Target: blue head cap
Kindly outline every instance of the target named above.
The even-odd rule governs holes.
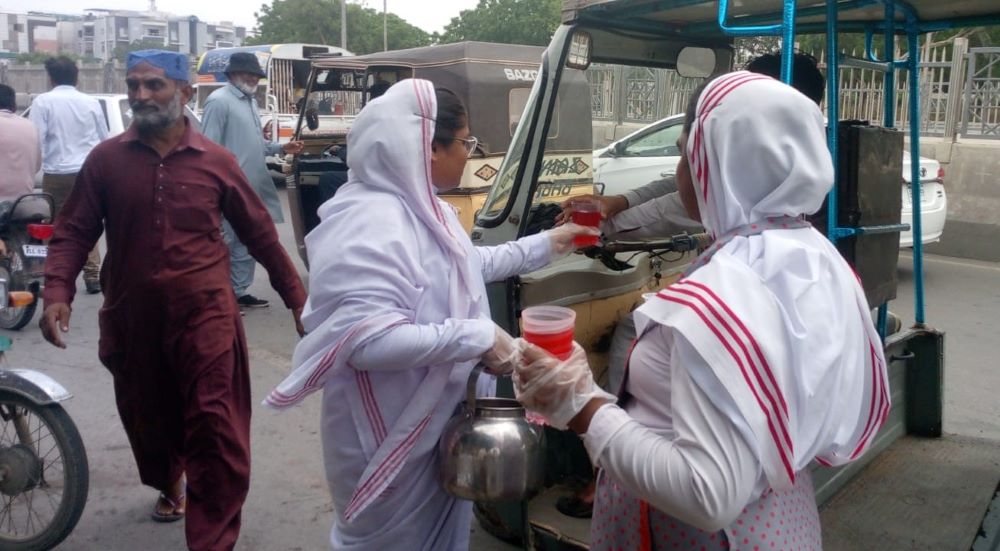
[[[163,69],[166,77],[185,82],[189,81],[189,61],[187,55],[171,51],[150,49],[131,52],[128,57],[126,70],[130,71],[137,65],[144,62],[149,64],[155,67]]]

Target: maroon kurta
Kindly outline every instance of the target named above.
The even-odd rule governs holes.
[[[240,510],[249,486],[249,450],[250,390],[246,342],[229,278],[229,255],[220,233],[222,216],[229,220],[238,236],[269,273],[272,284],[289,308],[300,308],[306,300],[304,288],[278,237],[270,216],[229,152],[188,127],[179,145],[165,157],[139,141],[134,128],[97,146],[87,158],[57,223],[46,263],[45,304],[73,301],[75,281],[94,242],[106,231],[108,250],[100,276],[105,300],[99,315],[100,332],[99,357],[113,375],[118,408],[144,484],[166,491],[184,471],[187,477],[187,539],[190,549],[231,549],[239,534]]]

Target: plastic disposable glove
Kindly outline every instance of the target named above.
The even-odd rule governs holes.
[[[600,231],[596,227],[584,226],[573,223],[567,223],[546,231],[550,241],[550,245],[551,255],[553,260],[563,257],[573,252],[576,248],[573,241],[575,236],[579,235],[596,236],[600,235]]]
[[[615,396],[602,390],[594,381],[584,350],[574,341],[572,354],[567,360],[560,360],[547,352],[521,339],[516,340],[522,360],[516,368],[513,376],[515,395],[518,401],[528,409],[543,415],[551,425],[559,429],[565,429],[570,421],[578,414],[591,399],[601,398],[611,402],[617,401]]]
[[[515,366],[520,360],[520,354],[514,338],[510,336],[507,332],[498,326],[495,326],[495,341],[493,347],[482,356],[481,361],[486,368],[485,371],[492,375],[504,375],[509,374],[514,371]]]

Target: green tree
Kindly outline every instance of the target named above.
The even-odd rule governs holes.
[[[172,50],[177,51],[177,46],[164,45],[162,40],[143,39],[134,41],[128,44],[117,45],[112,51],[112,57],[123,63],[127,62],[128,54],[134,51],[150,49]]]
[[[84,63],[92,62],[94,58],[90,56],[81,58],[78,54],[71,52],[60,52],[56,54],[45,52],[32,52],[28,53],[20,53],[15,56],[14,63],[19,64],[43,64],[49,57],[65,56],[75,61],[80,61]]]
[[[55,54],[44,52],[32,52],[30,53],[20,53],[15,56],[14,61],[15,64],[43,64],[48,58],[58,56],[66,56],[73,60],[86,64],[99,63],[100,60],[90,55],[81,56],[73,52],[62,52]]]
[[[559,24],[561,4],[560,0],[480,0],[475,9],[464,10],[447,25],[439,39],[440,44],[471,40],[501,43],[546,46],[549,42],[553,33]]]
[[[62,54],[53,54],[46,52],[32,52],[28,53],[18,53],[15,58],[15,63],[20,64],[43,64],[49,57]]]
[[[255,15],[257,21],[256,36],[248,40],[248,44],[305,43],[315,43],[339,46],[341,42],[340,33],[341,0],[276,0],[270,5],[264,4]],[[381,11],[355,4],[347,3],[347,49],[357,54],[383,51],[383,16]],[[389,12],[386,19],[388,44],[390,50],[430,45],[431,35]]]

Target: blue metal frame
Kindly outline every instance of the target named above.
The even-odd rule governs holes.
[[[909,118],[911,159],[911,190],[913,250],[913,263],[915,304],[914,309],[916,326],[923,326],[925,322],[922,237],[921,189],[919,159],[920,145],[919,86],[918,79],[919,49],[918,32],[915,20],[910,21],[908,16],[908,27],[907,31],[908,49]]]
[[[827,77],[827,134],[828,144],[833,160],[837,159],[839,147],[838,133],[839,109],[838,93],[840,85],[839,76],[839,37],[838,12],[837,0],[827,0],[826,8],[827,12],[827,50],[828,54]],[[834,162],[834,187],[828,195],[827,226],[827,235],[834,244],[840,237],[838,225],[838,200],[836,184],[839,180],[839,163]]]
[[[730,36],[782,36],[782,45],[781,78],[786,83],[791,83],[794,54],[793,48],[783,46],[794,44],[796,16],[797,6],[795,0],[783,0],[782,23],[767,25],[756,25],[752,24],[739,26],[727,24],[727,19],[729,0],[719,0],[718,19],[719,28],[726,34]]]
[[[891,2],[886,2],[885,7],[884,51],[884,55],[887,65],[887,69],[884,74],[884,128],[893,128],[895,124],[895,69],[897,65],[895,58],[895,5]],[[887,330],[888,302],[883,302],[878,309],[877,322],[876,326],[880,337],[884,343]],[[869,38],[874,34],[866,31],[866,54],[869,59],[875,59]]]
[[[857,0],[841,3],[836,0],[827,0],[825,7],[813,7],[802,10],[802,14],[817,15],[825,8],[826,20],[822,27],[827,36],[828,65],[827,78],[828,143],[832,156],[836,160],[839,148],[836,122],[839,118],[839,33],[842,29],[838,15],[841,8],[853,9],[879,3],[884,5],[885,16],[882,22],[850,22],[845,25],[847,31],[865,31],[865,57],[868,62],[881,65],[878,69],[884,71],[884,127],[895,127],[895,69],[908,70],[911,173],[912,212],[914,289],[915,299],[915,320],[917,327],[925,324],[922,235],[922,214],[920,210],[920,134],[918,69],[919,65],[919,34],[928,30],[951,28],[955,22],[937,22],[921,25],[912,7],[902,0]],[[728,36],[748,36],[777,35],[782,37],[782,80],[790,84],[792,75],[793,48],[796,26],[796,0],[784,0],[781,23],[760,25],[761,21],[774,20],[773,16],[767,15],[741,18],[742,25],[732,25],[726,22],[730,0],[719,0],[718,26]],[[827,231],[831,242],[854,235],[898,232],[908,228],[904,224],[850,228],[839,227],[837,223],[838,205],[836,187],[828,195]],[[894,39],[899,27],[896,20],[897,11],[905,17],[904,31],[908,42],[907,58],[896,60],[894,54]],[[884,37],[885,59],[879,60],[872,49],[875,31],[881,31]],[[887,304],[879,305],[877,322],[880,335],[884,338],[887,318]],[[816,24],[803,25],[803,30],[819,29]]]

